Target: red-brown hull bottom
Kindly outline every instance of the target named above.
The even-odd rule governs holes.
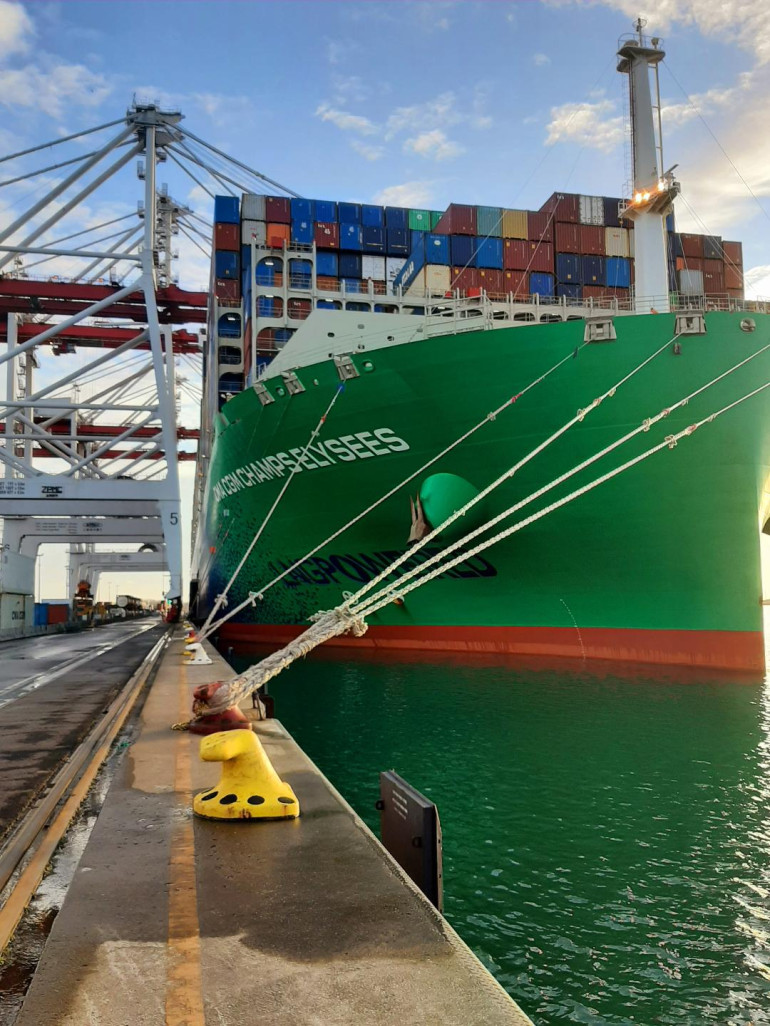
[[[363,637],[341,636],[326,643],[324,647],[348,648],[360,651],[435,653],[446,653],[600,660],[665,666],[698,667],[763,674],[765,666],[764,638],[761,632],[608,629],[600,628],[581,628],[579,635],[575,629],[539,627],[371,626]],[[242,624],[227,623],[218,631],[221,642],[281,646],[295,638],[304,628],[298,625]]]

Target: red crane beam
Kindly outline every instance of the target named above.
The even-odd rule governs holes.
[[[137,335],[136,329],[124,327],[100,326],[76,326],[64,329],[53,338],[47,340],[46,345],[58,345],[62,340],[83,348],[116,348]],[[194,333],[178,329],[172,333],[172,345],[174,354],[200,354],[201,350],[198,338]],[[51,324],[31,323],[18,324],[18,341],[22,344],[48,328]],[[7,321],[0,318],[0,344],[7,342]],[[137,345],[137,350],[149,350],[150,346],[149,341]]]

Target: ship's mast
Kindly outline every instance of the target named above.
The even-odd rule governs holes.
[[[634,221],[636,312],[667,312],[669,308],[669,289],[665,218],[672,208],[672,202],[680,187],[673,177],[673,168],[665,173],[659,163],[659,155],[662,151],[661,141],[656,139],[650,73],[651,67],[655,72],[656,107],[660,111],[660,100],[657,83],[657,67],[666,55],[660,47],[660,40],[654,37],[648,45],[643,33],[644,21],[640,18],[637,22],[635,36],[622,40],[618,53],[618,71],[629,76],[631,123],[633,155],[633,181],[632,196],[621,212],[623,217]]]

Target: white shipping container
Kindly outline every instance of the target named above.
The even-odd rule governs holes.
[[[703,295],[704,291],[703,272],[699,271],[685,270],[679,271],[679,280],[680,292],[687,295]]]
[[[425,291],[425,269],[423,269],[418,272],[406,291],[405,295],[423,296]]]
[[[406,262],[406,258],[396,257],[386,257],[386,270],[385,279],[387,282],[387,288],[389,293],[393,294],[393,282],[400,272]]]
[[[366,255],[362,255],[362,277],[365,281],[370,278],[376,281],[381,281],[386,279],[386,260],[385,256]]]
[[[620,257],[629,258],[629,230],[615,227],[609,227],[605,229],[605,252],[607,256]]]
[[[425,286],[428,291],[445,293],[450,290],[451,282],[451,270],[449,266],[443,265],[428,265],[425,269]]]
[[[600,226],[604,224],[604,207],[602,197],[586,196],[582,195],[579,197],[580,219],[581,223],[589,225],[598,225]]]
[[[243,194],[242,199],[241,214],[242,220],[249,220],[266,221],[266,215],[265,196],[260,194]]]
[[[249,245],[252,240],[253,235],[257,244],[266,245],[266,224],[264,221],[250,220],[241,221],[241,241],[243,245]]]

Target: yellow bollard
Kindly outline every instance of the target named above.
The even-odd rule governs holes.
[[[203,761],[222,762],[222,774],[218,785],[197,793],[192,804],[194,813],[203,818],[219,820],[276,819],[297,818],[300,814],[299,803],[291,787],[281,780],[273,768],[257,736],[251,730],[237,729],[215,733],[203,738],[200,745],[200,754]]]

